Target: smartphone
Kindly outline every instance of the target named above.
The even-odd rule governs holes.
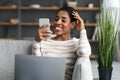
[[[45,24],[49,24],[50,22],[49,18],[40,18],[39,21],[39,27],[40,27]],[[45,38],[49,38],[47,39],[51,38],[56,37],[56,34],[52,34],[51,36]],[[44,29],[46,30],[50,30],[50,26],[49,26]]]
[[[50,22],[49,18],[40,18],[39,21],[39,27],[40,27],[45,24],[49,24]],[[49,26],[44,29],[46,30],[50,30],[50,26]]]

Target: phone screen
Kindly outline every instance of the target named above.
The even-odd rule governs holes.
[[[49,18],[40,18],[39,21],[39,27],[40,27],[45,24],[49,24],[50,22]],[[50,30],[50,26],[49,26],[44,29],[46,30]]]

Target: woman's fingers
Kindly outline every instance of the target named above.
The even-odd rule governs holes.
[[[72,16],[73,14],[74,18],[76,18],[78,20],[82,20],[82,19],[79,15],[77,11],[73,11]]]
[[[50,33],[51,35],[52,31],[50,30],[43,30],[42,33]]]
[[[37,31],[40,36],[41,36],[45,34],[45,35],[48,34],[48,35],[53,33],[52,32],[51,30],[39,30]]]
[[[82,18],[80,16],[77,11],[73,11],[72,15],[73,15],[76,20],[77,18],[76,24],[77,26],[76,27],[79,32],[81,30],[84,29],[84,22]]]
[[[38,36],[40,40],[46,40],[46,37],[51,35],[52,33],[52,31],[50,30],[38,29],[37,32],[37,38]]]
[[[42,25],[42,26],[38,28],[36,35],[37,42],[38,41],[46,40],[46,37],[50,36],[52,33],[52,31],[46,28],[49,27],[53,24],[51,23],[52,24],[48,24]]]
[[[51,30],[46,30],[44,29],[51,26],[51,24],[46,24],[44,25],[43,25],[37,29],[35,40],[38,41],[45,41],[47,36],[49,36],[53,33],[52,32]]]
[[[43,29],[51,26],[51,24],[45,24],[41,26],[38,28]]]

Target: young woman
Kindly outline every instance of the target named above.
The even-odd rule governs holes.
[[[91,64],[89,58],[90,53],[91,55],[91,48],[86,35],[86,31],[84,26],[84,22],[82,18],[81,18],[76,10],[71,7],[62,7],[57,11],[56,16],[52,24],[52,25],[54,28],[54,32],[57,36],[50,39],[45,38],[53,33],[49,30],[44,30],[44,28],[50,26],[50,24],[44,25],[39,28],[36,35],[32,50],[34,55],[41,56],[58,57],[62,57],[66,59],[66,67],[65,80],[93,80],[92,75]],[[79,39],[75,38],[71,38],[70,34],[72,29],[74,28],[75,26],[78,32],[79,30],[80,34],[80,38]]]

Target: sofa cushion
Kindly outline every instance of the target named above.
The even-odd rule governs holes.
[[[32,41],[24,40],[0,40],[0,80],[14,80],[14,64],[15,60],[14,62],[15,56],[15,54],[31,54],[32,50],[31,52],[32,48]]]

